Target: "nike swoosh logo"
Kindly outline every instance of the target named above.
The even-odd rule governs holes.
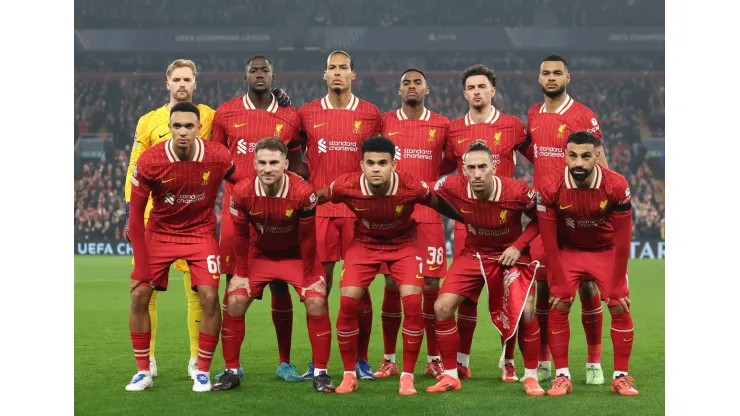
[[[598,321],[599,320],[594,320],[592,321],[586,321],[587,325],[589,323],[593,323]]]
[[[238,128],[247,124],[248,123],[243,123],[241,124],[234,124],[234,127],[237,128]]]
[[[466,139],[458,140],[457,141],[458,144],[460,144],[470,139],[467,138]]]
[[[394,135],[402,133],[400,132],[390,132],[386,135],[389,137],[393,136]]]
[[[216,280],[220,278],[220,275],[215,274],[212,276],[214,280]]]
[[[320,124],[314,124],[313,127],[316,128],[317,128],[326,124],[327,123],[322,123]]]
[[[559,206],[560,210],[564,210],[573,206],[571,205],[573,204],[563,207],[562,205]]]
[[[530,339],[525,339],[527,338],[523,339],[527,342],[531,342],[536,340],[538,338]]]
[[[361,208],[355,207],[354,210],[357,211],[366,211],[369,209],[365,208]]]
[[[423,279],[423,276],[419,276],[421,275],[416,274],[416,278],[419,279]]]
[[[533,132],[539,127],[535,127],[530,130],[532,132]]]
[[[169,134],[171,133],[169,132],[166,133],[158,136],[160,139]]]
[[[348,344],[350,341],[346,341],[344,342],[340,341],[337,343],[344,345],[344,344]]]
[[[409,340],[408,342],[407,340],[407,343],[412,344],[416,344],[421,342],[421,340],[417,341],[413,341]]]
[[[315,335],[318,337],[320,337],[331,333],[331,331],[329,331],[327,332],[322,333]]]
[[[252,215],[257,215],[261,214],[261,211],[256,213],[253,213],[250,209],[249,214]]]
[[[172,179],[162,180],[161,184],[162,182],[163,184],[171,181],[175,179],[176,178],[170,178]]]
[[[429,270],[431,270],[431,271],[439,269],[441,266],[438,266],[436,267],[431,266],[430,265]]]
[[[472,211],[467,211],[463,209],[461,209],[461,213],[468,214],[472,213]]]
[[[628,339],[623,339],[624,342],[628,342],[633,340],[634,336]]]
[[[552,332],[552,335],[554,335],[566,332],[568,330],[561,330],[563,331],[556,332]]]

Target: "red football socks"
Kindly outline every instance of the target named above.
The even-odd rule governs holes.
[[[570,330],[568,318],[569,310],[557,309],[550,312],[548,326],[549,328],[550,348],[556,369],[568,367],[568,351],[570,335]]]
[[[222,340],[222,351],[226,368],[238,368],[240,365],[240,349],[245,336],[245,316],[231,316],[224,310],[223,314],[221,334]]]
[[[612,313],[611,334],[614,352],[614,371],[627,373],[634,339],[634,327],[630,312],[620,312],[618,313]]]
[[[587,363],[600,363],[602,344],[601,346],[603,316],[600,296],[598,293],[590,299],[581,299],[582,309],[582,323],[584,328],[587,344]]]
[[[538,357],[541,335],[540,337],[541,332],[537,320],[532,320],[528,322],[522,322],[519,327],[518,334],[519,348],[523,357],[525,369],[536,369],[538,366]]]
[[[548,335],[549,335],[548,328],[549,312],[550,314],[549,303],[549,299],[545,297],[536,296],[536,307],[535,312],[538,324],[539,324],[541,341],[538,361],[543,362],[549,362],[551,358]]]
[[[359,330],[357,351],[358,351],[357,359],[360,360],[368,361],[368,351],[373,318],[372,303],[369,293],[366,289],[364,296],[360,298],[358,313],[358,320]]]
[[[398,335],[402,321],[402,310],[400,294],[398,288],[385,288],[385,291],[382,305],[381,316],[383,334],[384,350],[384,354],[395,354]]]
[[[427,344],[427,354],[430,356],[439,356],[439,351],[436,341],[435,330],[435,324],[436,320],[434,308],[434,304],[436,301],[438,296],[439,290],[423,290],[423,316],[426,336]]]
[[[403,310],[404,318],[402,326],[403,352],[403,372],[413,374],[418,357],[420,351],[424,333],[424,325],[421,310],[422,294],[413,294],[402,297]]]
[[[359,306],[359,300],[346,296],[340,296],[340,305],[338,315],[336,322],[336,331],[339,348],[343,363],[344,371],[354,371],[357,357],[357,342],[359,331],[359,327],[357,314]]]
[[[218,337],[200,332],[199,333],[199,344],[198,361],[197,365],[198,371],[206,372],[210,371],[211,364],[216,347],[218,343]]]
[[[308,325],[309,337],[312,348],[313,361],[315,368],[326,369],[330,356],[331,342],[332,338],[331,333],[331,324],[328,312],[318,316],[308,315]]]
[[[442,359],[443,368],[448,369],[457,369],[457,354],[460,347],[460,336],[455,318],[454,317],[449,319],[441,321],[436,321],[435,326],[435,333]]]
[[[460,345],[459,352],[468,355],[470,355],[474,333],[477,322],[477,305],[474,305],[464,302],[459,306],[458,313],[458,319],[457,324],[459,329]]]
[[[272,319],[276,331],[279,356],[280,362],[290,363],[290,356],[292,340],[293,316],[293,307],[292,300],[290,293],[271,295]]]
[[[150,364],[150,348],[151,332],[138,333],[130,332],[130,336],[132,341],[134,353],[137,365],[139,371],[150,371],[149,362]]]

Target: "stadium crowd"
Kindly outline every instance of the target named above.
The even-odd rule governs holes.
[[[197,27],[292,26],[396,26],[411,25],[418,26],[461,25],[523,27],[663,26],[665,22],[664,1],[658,0],[468,0],[464,2],[440,2],[431,8],[426,0],[395,0],[382,2],[382,8],[377,3],[361,0],[302,0],[300,9],[290,0],[273,0],[269,2],[246,2],[234,0],[207,0],[195,2],[191,0],[169,0],[156,2],[148,0],[127,0],[116,2],[103,2],[96,0],[75,1],[75,28],[82,29]]]
[[[104,132],[113,134],[115,150],[99,161],[82,161],[81,174],[75,181],[75,222],[76,240],[120,239],[123,233],[124,219],[123,188],[135,126],[140,116],[164,104],[167,98],[163,82],[160,78],[125,76],[101,80],[78,78],[75,84],[75,137],[84,132]],[[574,80],[568,90],[571,95],[591,108],[600,118],[606,144],[609,167],[627,176],[633,190],[634,239],[662,238],[664,226],[664,193],[661,182],[662,174],[656,174],[647,163],[647,150],[640,137],[662,137],[664,126],[664,81],[663,77],[637,76],[621,77],[595,76]],[[533,77],[522,76],[498,79],[494,105],[503,112],[517,116],[524,122],[530,106],[542,100],[542,94]],[[468,110],[458,79],[454,74],[441,77],[429,77],[431,93],[427,98],[426,107],[454,119],[461,116]],[[381,75],[362,78],[353,84],[353,93],[375,104],[384,112],[399,108],[396,78]],[[217,79],[199,78],[194,102],[204,103],[216,109],[219,104],[244,93],[246,87],[237,75],[231,79]],[[276,86],[285,89],[292,98],[293,105],[298,108],[305,102],[324,96],[327,84],[318,76],[312,77],[293,75],[280,77]],[[515,176],[532,184],[532,166],[522,157]],[[220,206],[216,214],[220,219]]]

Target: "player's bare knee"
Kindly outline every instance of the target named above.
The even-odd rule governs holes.
[[[424,277],[424,285],[423,290],[426,291],[435,291],[439,290],[440,287],[439,282],[440,279],[431,277]]]
[[[572,305],[570,302],[562,301],[556,306],[556,309],[570,311]]]
[[[210,316],[214,316],[220,313],[219,297],[218,293],[217,288],[212,288],[216,290],[204,290],[200,289],[199,292],[200,301],[203,309],[203,314]]]
[[[236,294],[234,295],[229,295],[228,299],[228,303],[226,307],[226,311],[229,315],[234,316],[243,316],[246,312],[249,302],[249,298],[242,295]]]
[[[581,280],[579,287],[579,293],[581,299],[589,300],[593,298],[594,296],[598,294],[598,287],[594,281],[590,280]]]
[[[434,307],[435,315],[437,320],[445,320],[453,318],[457,305],[455,301],[449,298],[444,296],[440,296],[435,302]]]
[[[620,305],[610,305],[609,308],[610,314],[613,315],[618,313],[622,313],[627,311],[623,305],[619,304]]]
[[[521,322],[525,323],[531,321],[535,318],[534,295],[529,295],[525,303],[521,318]]]
[[[393,276],[386,274],[385,276],[384,274],[385,280],[385,288],[392,289],[398,289],[398,287]]]
[[[340,295],[350,297],[354,299],[360,299],[364,294],[366,290],[361,287],[355,286],[346,286],[340,288]]]
[[[311,296],[306,298],[304,302],[306,308],[306,312],[308,315],[317,316],[323,315],[327,311],[326,304],[326,299],[322,296]]]
[[[152,291],[150,287],[146,286],[138,286],[132,291],[131,296],[132,301],[131,304],[131,311],[134,313],[148,313],[150,306],[150,301],[152,297]]]

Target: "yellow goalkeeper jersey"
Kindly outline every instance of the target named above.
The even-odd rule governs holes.
[[[142,116],[137,123],[135,141],[133,145],[125,183],[125,198],[126,202],[130,202],[131,194],[131,180],[134,167],[142,153],[148,148],[172,137],[169,128],[170,114],[167,103],[165,105]],[[215,111],[206,105],[202,104],[197,105],[200,112],[200,116],[201,128],[197,137],[210,140],[213,121]],[[148,213],[151,208],[152,201],[150,197],[146,212],[148,218]]]

